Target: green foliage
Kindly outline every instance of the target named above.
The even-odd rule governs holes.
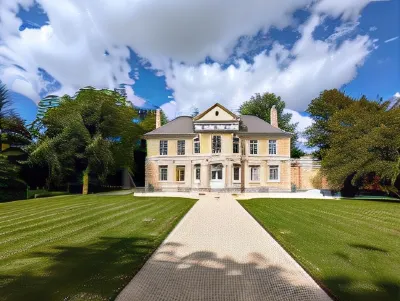
[[[143,134],[147,133],[155,129],[156,121],[156,111],[154,110],[150,111],[149,111],[146,116],[139,124],[142,129]],[[168,121],[167,117],[166,116],[162,110],[161,111],[161,125],[165,125]]]
[[[317,147],[318,149],[313,155],[319,159],[322,158],[324,151],[330,148],[329,139],[331,133],[328,127],[328,122],[335,113],[346,108],[354,102],[354,100],[346,95],[342,92],[336,89],[331,90],[324,90],[317,98],[313,99],[306,110],[314,121],[313,125],[307,129],[304,134],[308,140],[307,145],[310,147]]]
[[[86,88],[79,91],[74,99],[68,96],[62,97],[59,106],[48,110],[42,122],[46,132],[31,146],[29,164],[47,165],[49,169],[49,181],[54,184],[58,184],[69,175],[88,171],[103,182],[107,175],[122,167],[133,168],[133,152],[135,144],[141,133],[140,127],[132,121],[137,117],[137,113],[133,108],[122,101],[120,95],[116,92],[91,89]]]
[[[327,143],[330,147],[325,149],[324,155],[322,159],[322,170],[327,176],[329,183],[335,187],[341,187],[347,178],[351,175],[351,184],[358,187],[365,185],[366,180],[371,179],[378,177],[382,190],[395,191],[399,196],[398,186],[395,190],[395,184],[400,176],[400,109],[387,110],[387,103],[381,103],[369,101],[364,98],[358,101],[354,101],[349,105],[333,114],[327,122]]]
[[[241,105],[239,110],[241,115],[251,115],[256,116],[265,121],[269,123],[271,122],[270,117],[270,111],[273,105],[276,107],[278,115],[278,124],[282,130],[295,134],[291,139],[291,157],[298,158],[306,154],[300,149],[296,146],[298,138],[298,134],[296,130],[297,123],[291,123],[292,114],[282,112],[285,108],[285,102],[278,96],[272,93],[265,93],[262,95],[258,93],[252,96],[250,100],[245,102]]]

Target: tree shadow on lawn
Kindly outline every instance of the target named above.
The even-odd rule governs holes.
[[[165,243],[160,248],[146,264],[130,284],[120,294],[116,301],[129,300],[149,301],[154,300],[224,300],[278,300],[305,301],[309,300],[322,301],[331,299],[316,284],[310,283],[308,278],[297,278],[294,274],[271,262],[261,254],[255,252],[247,254],[246,261],[239,262],[230,257],[220,257],[214,252],[203,251],[193,252],[189,254],[181,252],[183,246],[178,243]]]
[[[0,275],[0,300],[87,300],[91,298],[104,300],[113,299],[131,279],[150,255],[155,246],[155,241],[140,237],[126,238],[102,237],[98,242],[82,247],[67,247],[63,246],[55,247],[55,252],[44,253],[40,252],[30,254],[23,259],[31,259],[38,257],[45,257],[50,261],[50,265],[38,276],[34,271],[30,271],[17,275]]]

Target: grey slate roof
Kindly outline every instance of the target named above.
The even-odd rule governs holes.
[[[144,135],[147,136],[155,135],[172,134],[194,134],[193,122],[192,117],[188,116],[180,116],[171,121],[164,125]]]
[[[192,116],[180,116],[164,125],[144,135],[145,137],[161,135],[180,135],[178,134],[186,135],[195,134],[194,129]],[[283,135],[288,136],[293,134],[284,131],[280,129],[274,127],[268,123],[261,119],[255,116],[249,115],[241,115],[240,117],[243,127],[237,134],[270,134]]]

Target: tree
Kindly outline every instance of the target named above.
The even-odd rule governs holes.
[[[132,169],[133,163],[133,151],[141,133],[140,127],[132,121],[137,117],[137,112],[130,106],[121,101],[120,95],[115,92],[106,92],[89,88],[79,90],[74,99],[68,96],[62,98],[59,106],[48,111],[42,121],[45,129],[44,133],[31,148],[31,152],[28,162],[32,164],[47,165],[49,172],[48,182],[58,184],[68,176],[77,172],[82,174],[83,188],[83,194],[88,193],[89,175],[94,176],[101,181],[105,181],[106,177],[117,169],[124,167]]]
[[[199,109],[197,107],[193,107],[192,110],[191,116],[194,117],[198,115],[199,113]]]
[[[291,139],[291,157],[298,158],[306,154],[297,146],[298,134],[296,130],[297,123],[291,123],[292,114],[283,112],[285,108],[285,102],[278,96],[272,93],[265,93],[262,95],[258,93],[252,96],[249,101],[244,102],[240,107],[239,112],[243,115],[251,115],[256,116],[265,121],[270,123],[270,111],[273,105],[276,107],[278,115],[278,120],[279,128],[285,131],[293,133],[294,135]]]
[[[155,129],[156,123],[156,111],[154,110],[152,110],[148,112],[146,116],[139,124],[143,131],[143,134],[147,133]],[[161,125],[167,124],[168,120],[166,116],[162,110],[161,111]]]
[[[314,152],[314,156],[321,160],[324,153],[330,146],[329,142],[330,132],[328,126],[329,121],[335,113],[346,108],[354,102],[354,100],[346,95],[342,92],[336,89],[331,90],[324,90],[317,98],[313,99],[306,110],[314,121],[313,125],[306,129],[304,134],[308,141],[306,146],[319,148]]]
[[[351,185],[358,187],[369,185],[378,186],[384,191],[394,193],[400,198],[400,189],[399,185],[400,179],[400,108],[388,110],[388,103],[379,103],[362,98],[337,112],[328,120],[326,129],[329,134],[327,142],[329,146],[325,151],[322,161],[322,172],[326,175],[330,185],[339,188],[343,188],[343,183],[351,181]]]

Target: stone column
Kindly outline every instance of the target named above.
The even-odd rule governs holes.
[[[200,186],[202,188],[209,188],[209,166],[208,162],[202,162],[201,165]]]
[[[232,161],[228,161],[226,165],[226,169],[225,176],[226,174],[225,183],[225,188],[231,188],[233,187],[232,174]]]

